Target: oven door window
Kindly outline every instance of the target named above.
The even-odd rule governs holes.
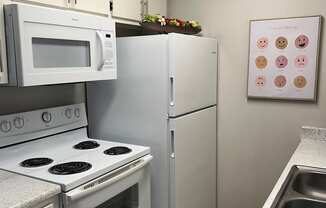
[[[73,68],[78,69],[78,67],[91,67],[90,48],[90,41],[70,40],[59,39],[39,38],[33,37],[32,42],[33,58],[34,68]]]
[[[138,184],[137,184],[133,186],[119,194],[100,205],[95,208],[139,208],[139,199]]]

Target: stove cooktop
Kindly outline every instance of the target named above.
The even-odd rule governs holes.
[[[82,129],[71,131],[53,136],[0,149],[0,168],[5,170],[55,183],[61,185],[63,191],[66,192],[126,164],[131,162],[150,153],[150,149],[146,147],[99,140],[89,139],[87,136],[86,127]]]

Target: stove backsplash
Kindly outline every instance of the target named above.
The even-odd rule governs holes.
[[[84,84],[67,84],[65,85],[42,86],[30,87],[19,88],[13,87],[0,87],[0,115],[9,114],[19,112],[29,111],[38,109],[43,108],[56,107],[54,106],[66,105],[84,102],[85,100],[85,89]]]

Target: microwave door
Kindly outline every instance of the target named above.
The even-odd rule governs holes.
[[[20,55],[20,61],[21,65],[17,68],[18,80],[19,85],[26,86],[40,85],[55,84],[88,81],[91,77],[92,79],[91,72],[95,70],[95,59],[96,37],[93,30],[74,27],[67,27],[59,25],[49,25],[31,22],[24,22],[24,31],[20,33],[20,51],[15,52]]]
[[[12,30],[6,30],[7,37],[13,37],[9,48],[13,48],[13,56],[9,56],[11,65],[17,75],[17,86],[24,86],[47,85],[56,84],[69,83],[116,79],[114,26],[109,19],[95,16],[56,10],[54,9],[44,9],[20,5],[5,7],[6,15],[6,25],[12,25]],[[37,13],[37,15],[29,15],[32,13]],[[105,28],[105,30],[100,30],[97,28]]]

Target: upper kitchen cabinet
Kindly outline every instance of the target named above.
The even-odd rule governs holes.
[[[109,15],[110,1],[108,0],[91,0],[93,1],[85,0],[12,0],[10,1],[24,3],[35,4],[44,6],[57,7],[67,9],[71,9],[80,11],[84,12],[88,12],[101,15]]]
[[[93,1],[87,0],[71,0],[71,2],[70,7],[77,10],[89,12],[104,15],[108,15],[110,10],[110,1],[108,0],[91,0]]]
[[[141,21],[142,17],[145,13],[146,8],[147,4],[146,0],[111,0],[111,7],[112,17],[117,18],[134,21]]]
[[[69,2],[73,0],[10,0],[13,2],[17,2],[26,3],[42,5],[47,6],[62,7],[67,8],[65,7],[69,7]]]
[[[145,14],[155,14],[166,15],[167,0],[111,0],[111,7],[112,17],[116,19],[117,19],[118,22],[127,22],[125,21],[138,22],[142,20],[142,19]]]

